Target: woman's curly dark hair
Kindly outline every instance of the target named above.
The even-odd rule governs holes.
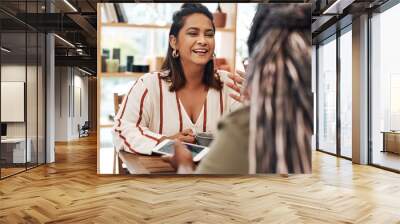
[[[250,173],[311,173],[311,139],[313,123],[313,102],[311,90],[311,9],[309,4],[260,4],[255,15],[248,40],[248,45],[250,58],[249,75],[246,86],[251,92],[249,155],[250,163]]]

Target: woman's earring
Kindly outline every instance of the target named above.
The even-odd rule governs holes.
[[[213,57],[215,58],[216,57],[216,53],[214,51],[213,53]]]
[[[177,50],[175,48],[172,53],[172,57],[174,58],[178,58],[179,56],[179,54]]]

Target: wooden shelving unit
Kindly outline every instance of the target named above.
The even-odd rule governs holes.
[[[227,22],[226,27],[222,28],[216,28],[216,32],[221,36],[218,42],[216,42],[216,48],[219,48],[219,52],[217,52],[217,58],[224,58],[227,60],[230,67],[233,71],[235,70],[236,56],[236,33],[237,7],[238,7],[237,3],[221,3],[227,14],[228,12],[228,18]],[[156,29],[169,31],[171,24],[165,24],[161,25],[157,24],[150,24],[120,23],[116,22],[98,21],[98,26],[102,28],[128,28],[133,30],[136,29]],[[101,50],[102,48],[97,48]]]

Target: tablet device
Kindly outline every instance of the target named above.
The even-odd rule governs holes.
[[[182,142],[192,154],[193,161],[196,162],[200,161],[208,152],[209,148],[204,146],[193,144]],[[174,143],[176,143],[172,140],[167,139],[158,144],[152,151],[155,153],[165,155],[171,155],[171,157],[174,153]]]

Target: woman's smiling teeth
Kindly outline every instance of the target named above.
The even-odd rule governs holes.
[[[200,56],[205,56],[208,52],[208,50],[206,49],[197,49],[193,50],[193,52]]]

